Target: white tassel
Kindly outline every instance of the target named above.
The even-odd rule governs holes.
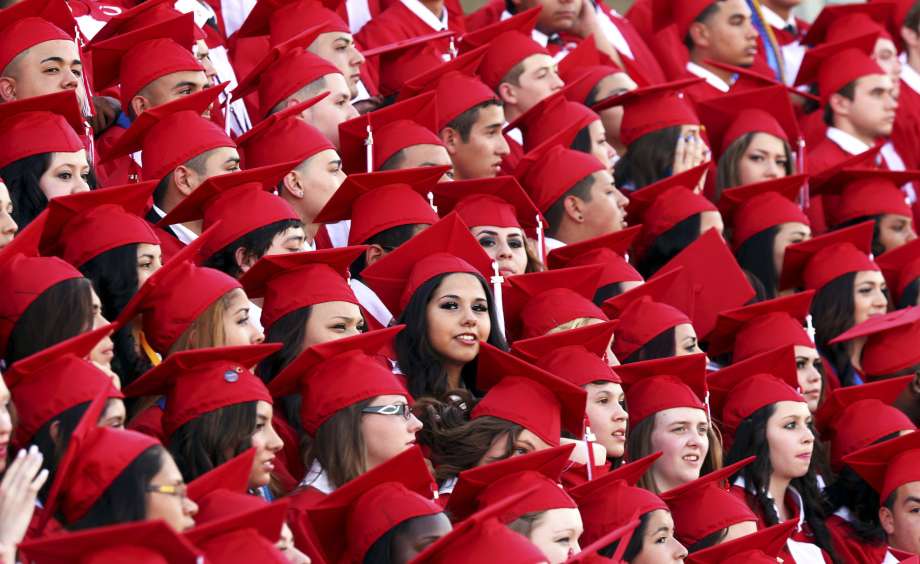
[[[815,328],[813,324],[813,318],[811,314],[807,314],[805,318],[806,327],[805,328],[806,332],[810,339],[813,343],[815,342],[816,332]]]
[[[372,128],[369,122],[366,129],[367,135],[365,142],[366,150],[366,156],[367,168],[366,172],[373,172],[374,167],[373,164],[373,137]]]
[[[434,199],[434,193],[429,191],[427,194],[427,198],[430,206],[435,213],[437,214],[438,212],[438,208],[435,204]]]
[[[496,310],[496,317],[499,327],[503,335],[505,335],[505,328],[502,297],[502,286],[504,279],[499,273],[499,266],[497,261],[492,261],[493,275],[490,279],[493,289],[493,294]]]
[[[596,440],[596,435],[594,435],[590,428],[589,420],[587,416],[585,416],[585,427],[584,440],[586,441],[588,458],[587,471],[587,477],[588,481],[593,480],[593,469],[596,464],[593,448],[594,443]]]
[[[544,228],[542,218],[539,212],[536,217],[537,225],[537,252],[542,262],[546,262],[546,252],[545,245]]]

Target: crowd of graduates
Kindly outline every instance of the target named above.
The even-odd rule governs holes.
[[[602,563],[888,563],[920,561],[920,323],[920,0],[882,0],[826,6],[810,25],[792,15],[799,0],[636,0],[625,16],[594,0],[493,0],[467,14],[455,0],[22,0],[0,6],[0,562],[51,563]]]

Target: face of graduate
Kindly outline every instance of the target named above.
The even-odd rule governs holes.
[[[182,170],[181,181],[182,193],[187,196],[208,179],[212,177],[239,171],[241,159],[236,147],[220,147],[206,151],[201,173],[191,167],[183,166],[176,170],[177,176]]]
[[[391,551],[392,560],[393,564],[408,564],[412,559],[429,546],[452,530],[452,526],[448,517],[443,513],[438,513],[434,515],[429,515],[412,518],[402,526],[400,533],[394,536]]]
[[[861,77],[855,81],[854,99],[850,100],[837,94],[832,95],[831,102],[835,114],[846,118],[849,122],[856,135],[866,139],[872,139],[890,135],[893,127],[896,111],[898,104],[894,94],[894,85],[890,77],[886,75],[875,74]]]
[[[229,293],[229,306],[225,308],[222,320],[225,340],[220,346],[239,346],[262,343],[265,336],[250,317],[250,303],[243,289],[236,288]]]
[[[123,429],[126,421],[126,408],[123,400],[119,398],[109,398],[106,403],[106,406],[98,422],[98,427],[106,427],[118,429]]]
[[[182,532],[195,526],[194,517],[198,510],[198,506],[189,498],[184,495],[179,495],[157,492],[146,492],[146,520],[150,521],[160,519],[177,532]],[[162,454],[160,471],[151,480],[148,486],[170,486],[177,487],[184,493],[185,485],[181,474],[171,455],[164,449]]]
[[[357,96],[358,91],[357,85],[360,80],[360,68],[365,62],[365,58],[358,50],[351,34],[340,31],[321,33],[309,47],[309,51],[331,63],[338,68],[347,81],[351,97]]]
[[[294,545],[293,533],[286,522],[282,524],[281,535],[275,546],[284,556],[289,564],[310,564],[310,559]]]
[[[811,229],[808,225],[798,222],[790,222],[781,224],[774,239],[773,248],[773,263],[774,269],[777,274],[781,273],[785,251],[788,246],[811,239],[812,235]]]
[[[449,166],[452,167],[450,156],[446,149],[443,145],[427,144],[409,146],[402,151],[403,155],[401,163],[396,169],[405,169],[427,167]],[[443,182],[453,180],[454,174],[452,169],[446,172],[439,182]]]
[[[460,180],[480,178],[491,178],[500,175],[502,160],[511,151],[502,133],[505,117],[504,108],[494,105],[478,109],[476,122],[472,126],[468,139],[464,141],[458,132],[448,128],[443,131],[448,132],[446,144],[453,164],[456,178]]]
[[[565,562],[572,556],[581,551],[578,540],[583,531],[583,524],[578,508],[557,508],[544,511],[540,517],[535,521],[528,538],[535,546],[540,549],[549,564],[560,564]]]
[[[210,84],[215,84],[219,83],[219,78],[216,70],[210,57],[210,50],[205,40],[199,39],[193,47],[193,52],[196,58],[201,65]]]
[[[74,152],[52,152],[50,165],[39,179],[39,187],[48,200],[61,196],[73,194],[90,190],[88,182],[90,171],[90,167],[88,163],[85,149]]]
[[[137,244],[137,264],[136,264],[138,279],[138,287],[142,286],[150,276],[162,266],[162,253],[160,245],[144,243]]]
[[[311,306],[311,311],[305,329],[303,348],[305,349],[311,346],[356,335],[364,331],[366,327],[359,306],[352,303],[340,301],[318,303]]]
[[[901,246],[917,238],[917,235],[912,224],[912,218],[907,216],[895,214],[885,214],[878,220],[879,240],[886,252]]]
[[[416,433],[422,429],[422,423],[410,412],[408,420],[399,414],[390,415],[373,413],[362,413],[361,430],[366,447],[366,468],[369,470],[384,463],[397,455],[414,446],[416,442]],[[369,406],[373,407],[407,403],[406,397],[399,395],[384,395],[375,397]]]
[[[675,326],[675,356],[681,356],[701,353],[702,351],[699,346],[698,339],[692,324],[686,323]]]
[[[883,69],[890,78],[894,87],[894,96],[898,97],[901,71],[901,63],[898,56],[898,49],[892,40],[884,37],[879,37],[876,42],[872,56],[873,60]]]
[[[674,524],[670,512],[666,510],[661,509],[650,512],[647,526],[642,541],[642,549],[630,564],[662,564],[668,562],[682,562],[688,553],[684,546],[674,537]]]
[[[774,412],[767,421],[766,432],[770,455],[770,462],[774,476],[784,480],[789,480],[805,476],[810,465],[814,446],[814,434],[809,428],[812,422],[812,416],[806,403],[791,401],[781,401],[776,403]]]
[[[652,472],[659,489],[664,492],[698,478],[709,449],[709,440],[708,435],[710,424],[705,412],[701,409],[680,407],[662,410],[654,414],[654,428],[651,435],[651,452],[662,451],[662,456],[653,463]]]
[[[159,106],[166,103],[201,91],[210,86],[210,81],[204,70],[199,71],[179,71],[162,76],[154,80],[144,87],[131,101],[132,108],[137,116],[148,109]]]
[[[511,447],[510,457],[519,456],[551,448],[548,444],[539,437],[527,429],[522,429]],[[489,448],[480,460],[477,466],[485,465],[506,458],[508,446],[508,433],[503,433],[494,438]]]
[[[718,211],[705,211],[700,213],[700,236],[711,229],[715,229],[721,237],[724,232],[724,224],[721,215]]]
[[[522,229],[515,227],[477,226],[471,228],[471,232],[489,256],[498,262],[500,276],[508,276],[522,274],[526,271],[528,259],[526,249],[526,239]]]
[[[564,83],[558,74],[556,62],[549,55],[538,53],[525,58],[522,62],[523,70],[516,85],[508,83],[503,83],[500,88],[507,86],[509,96],[503,95],[504,102],[513,104],[519,112],[525,112],[544,99],[563,88]]]
[[[758,33],[752,22],[750,9],[744,0],[723,0],[718,3],[718,10],[697,28],[698,35],[694,37],[698,49],[702,46],[707,57],[718,62],[739,66],[747,67],[752,65],[757,52],[757,43]]]
[[[111,362],[114,357],[114,346],[110,335],[101,339],[92,350],[90,356],[91,361],[114,376],[114,385],[120,389],[120,381],[116,374],[111,371]],[[101,301],[94,289],[91,290],[93,317],[91,330],[95,330],[109,324],[109,321],[102,315],[102,306]]]
[[[249,478],[249,488],[253,489],[267,485],[270,481],[271,473],[274,469],[274,461],[276,454],[283,448],[284,443],[272,426],[273,408],[271,404],[265,401],[258,401],[256,405],[256,425],[250,442],[256,452]]]
[[[794,345],[795,353],[798,382],[802,395],[806,399],[810,411],[813,412],[817,410],[821,395],[823,384],[821,373],[822,361],[820,356],[815,348],[798,345]]]
[[[900,486],[895,490],[893,507],[890,509],[884,506],[880,508],[879,515],[881,524],[888,536],[888,544],[897,549],[913,554],[920,554],[920,482],[910,482]]]
[[[582,0],[515,0],[516,14],[538,6],[542,6],[536,25],[538,30],[546,34],[552,34],[571,30],[577,20],[582,7]]]
[[[871,317],[882,315],[887,311],[888,300],[886,295],[887,285],[883,276],[880,271],[861,271],[856,274],[854,281],[854,325],[861,323]]]
[[[83,81],[83,69],[76,43],[68,40],[53,40],[40,43],[17,55],[0,76],[0,98],[4,101],[20,100],[67,90],[75,90],[81,102],[85,97]]]
[[[585,238],[591,238],[623,230],[627,227],[626,208],[629,202],[628,198],[616,187],[612,174],[607,170],[603,170],[592,173],[594,181],[590,189],[591,197],[590,201],[583,201],[583,224],[585,228]]]
[[[595,156],[604,166],[605,170],[612,171],[612,163],[616,153],[612,147],[608,142],[604,126],[601,120],[595,120],[587,126],[588,132],[591,142],[591,154]]]
[[[269,248],[266,252],[264,256],[269,256],[302,252],[304,249],[306,237],[303,226],[297,226],[288,228],[282,232],[275,235]]]
[[[765,133],[757,133],[753,135],[747,148],[741,156],[738,162],[738,177],[741,185],[745,185],[785,177],[788,163],[784,141],[778,137]]]
[[[12,431],[12,419],[10,410],[11,404],[11,395],[9,390],[2,377],[0,377],[0,472],[5,471],[7,466],[8,454]]]
[[[0,183],[0,251],[12,241],[18,230],[18,226],[12,216],[14,209],[8,188],[1,180]]]
[[[290,173],[284,183],[292,185],[286,190],[296,199],[295,207],[302,213],[302,217],[311,218],[317,215],[344,181],[347,176],[342,169],[342,160],[336,151],[332,149],[326,149],[310,157]]]
[[[428,332],[428,341],[445,366],[461,367],[474,360],[479,352],[480,341],[487,341],[491,331],[491,325],[487,295],[478,278],[468,273],[447,274],[433,293],[426,309]]]
[[[624,454],[627,428],[628,414],[625,409],[625,395],[621,385],[611,382],[590,383],[585,386],[587,393],[586,413],[589,419],[592,431],[601,445],[606,449],[608,458],[622,458]]]
[[[339,147],[338,125],[359,115],[350,102],[352,97],[349,85],[344,76],[338,73],[334,73],[323,76],[329,95],[304,111],[301,115],[304,120],[318,129],[334,146]]]

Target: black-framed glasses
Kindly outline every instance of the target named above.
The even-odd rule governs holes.
[[[172,485],[160,485],[148,484],[145,489],[146,492],[151,493],[159,493],[179,497],[184,499],[188,497],[187,486],[186,484]]]
[[[362,409],[362,413],[366,413],[386,415],[400,415],[404,420],[409,420],[412,413],[411,407],[408,404],[403,403],[399,404],[392,404],[380,406],[369,406]]]

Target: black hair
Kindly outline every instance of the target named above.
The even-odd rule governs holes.
[[[767,425],[769,418],[775,413],[776,403],[765,406],[757,410],[739,424],[732,443],[725,460],[726,467],[752,455],[757,458],[750,464],[739,470],[731,479],[739,476],[743,478],[748,492],[756,500],[757,512],[763,514],[766,527],[779,524],[779,519],[772,500],[769,496],[770,475],[774,472],[770,462],[770,450],[767,435]],[[824,457],[824,450],[813,424],[809,424],[809,429],[814,435],[814,448],[809,468],[804,476],[792,479],[790,484],[801,496],[803,505],[800,509],[814,536],[814,543],[828,554],[834,563],[841,563],[834,548],[833,541],[824,520],[831,514],[827,500],[823,497],[817,478],[820,462]]]
[[[901,26],[917,33],[920,28],[920,2],[914,1],[907,13]]]
[[[675,336],[676,330],[674,326],[657,335],[631,354],[626,358],[620,360],[624,364],[662,358],[667,358],[675,356],[676,350]]]
[[[394,552],[394,542],[401,536],[405,535],[410,527],[416,519],[428,517],[428,515],[419,516],[408,518],[394,526],[386,532],[376,541],[371,546],[364,555],[363,564],[396,564],[398,561]]]
[[[379,171],[398,170],[405,160],[406,150],[408,148],[404,148],[389,156],[378,169]]]
[[[701,218],[701,213],[697,213],[683,220],[656,237],[652,243],[638,261],[636,268],[645,279],[649,279],[663,266],[693,242],[700,236]]]
[[[422,227],[426,227],[426,224],[412,224],[410,223],[389,228],[374,235],[362,243],[368,245],[378,245],[387,252],[394,250],[409,240],[417,234]],[[351,277],[360,281],[360,273],[367,267],[366,256],[363,252],[350,266]]]
[[[704,23],[719,10],[718,4],[723,0],[713,0],[713,2],[706,7],[693,21],[693,23]],[[692,51],[694,49],[695,45],[689,32],[683,37],[683,42],[688,51]]]
[[[885,542],[886,534],[879,521],[878,512],[880,501],[878,493],[855,472],[848,466],[844,466],[834,482],[829,485],[825,490],[832,512],[844,507],[850,510],[851,518],[847,519],[847,525],[860,542],[878,545]]]
[[[879,215],[864,216],[852,219],[837,225],[832,228],[832,230],[838,230],[863,223],[869,221],[873,221],[873,235],[871,249],[873,256],[878,257],[886,251],[880,239],[880,224],[883,214],[877,214]]]
[[[139,282],[137,271],[137,242],[112,249],[96,256],[80,266],[80,270],[91,282],[102,304],[102,315],[108,320],[115,320],[138,290]],[[112,362],[112,368],[120,377],[123,386],[127,386],[153,366],[144,354],[139,354],[136,341],[132,333],[131,324],[127,324],[113,333],[114,355]]]
[[[632,533],[628,544],[623,554],[622,559],[627,562],[630,562],[636,558],[643,549],[645,533],[649,525],[651,512],[646,512],[639,517],[639,523]],[[621,540],[617,540],[598,551],[599,555],[609,558],[613,557]]]
[[[676,144],[681,132],[681,126],[672,126],[651,132],[635,140],[627,147],[627,151],[617,162],[614,166],[615,185],[634,190],[656,182],[671,175],[675,154]]]
[[[571,144],[570,149],[588,154],[592,154],[593,144],[590,134],[589,126],[585,126],[578,131]]]
[[[35,432],[30,442],[36,446],[43,457],[44,467],[48,469],[51,474],[39,493],[39,499],[45,502],[53,479],[53,475],[66,449],[74,430],[88,408],[91,402],[85,402],[69,408],[51,419]],[[57,441],[52,437],[51,428],[57,421]]]
[[[252,436],[256,429],[257,413],[255,400],[222,407],[198,416],[182,425],[169,437],[168,448],[186,481],[191,481],[243,452],[251,447]]]
[[[896,305],[898,309],[903,309],[917,304],[918,297],[920,297],[920,278],[915,278],[904,288]]]
[[[11,163],[0,169],[0,176],[8,188],[14,208],[12,216],[19,227],[20,232],[38,216],[48,206],[48,200],[40,187],[40,179],[52,164],[52,153],[48,152],[25,157]],[[91,166],[87,183],[92,190],[97,186],[97,179]]]
[[[719,529],[699,540],[687,548],[688,553],[693,553],[720,544],[727,536],[729,531],[727,527],[725,528]]]
[[[855,305],[853,296],[855,285],[856,272],[850,272],[834,279],[825,285],[816,292],[810,309],[816,333],[815,338],[816,347],[821,355],[828,361],[843,386],[853,385],[849,359],[846,343],[830,344],[829,341],[854,326]]]
[[[460,136],[461,140],[465,143],[469,142],[470,137],[473,127],[479,118],[480,110],[492,106],[496,106],[503,107],[503,102],[497,98],[495,98],[478,104],[466,110],[453,119],[445,126],[456,130]]]
[[[293,311],[280,318],[266,330],[265,343],[282,343],[282,348],[261,361],[256,368],[256,375],[268,384],[303,351],[306,332],[306,327],[312,312],[312,306],[307,306]],[[298,434],[304,436],[300,414],[302,396],[298,393],[278,398],[275,407],[280,403],[280,408],[285,418]]]
[[[258,260],[269,250],[275,237],[290,229],[303,227],[303,223],[296,219],[283,219],[253,230],[245,234],[212,255],[205,260],[204,266],[216,269],[236,278],[244,274],[237,260],[236,255],[237,249],[243,249],[246,257]]]
[[[776,237],[779,232],[780,226],[773,226],[757,233],[746,240],[738,249],[735,254],[741,268],[755,277],[763,285],[766,299],[772,299],[778,296],[778,289],[779,275],[776,271],[773,259],[773,251]]]
[[[452,273],[443,273],[425,282],[412,295],[407,306],[399,317],[398,323],[407,325],[405,329],[395,337],[395,348],[400,369],[406,376],[408,392],[416,399],[424,395],[440,397],[448,391],[447,376],[438,353],[432,347],[428,335],[427,307],[433,295],[444,279]],[[509,350],[505,338],[501,331],[491,290],[483,277],[476,274],[486,296],[491,327],[487,343],[503,350]],[[468,389],[475,390],[475,361],[463,366],[462,379]]]
[[[68,524],[61,514],[59,518],[71,531],[82,530],[111,525],[145,520],[147,513],[146,488],[162,468],[165,451],[161,445],[154,445],[145,450],[127,466],[95,502],[85,515],[76,521]]]
[[[591,189],[596,181],[593,173],[574,183],[572,187],[563,194],[550,206],[545,215],[547,221],[549,225],[546,230],[546,234],[551,237],[556,237],[565,215],[565,202],[566,198],[573,196],[578,198],[585,202],[591,202],[592,198]]]
[[[608,300],[623,293],[623,287],[621,282],[617,282],[598,287],[593,297],[593,303],[599,307]]]
[[[859,79],[857,78],[844,86],[835,93],[838,94],[849,100],[853,101],[855,97],[856,84]],[[834,126],[834,112],[829,101],[824,105],[823,116],[823,120],[826,125],[831,127]]]

